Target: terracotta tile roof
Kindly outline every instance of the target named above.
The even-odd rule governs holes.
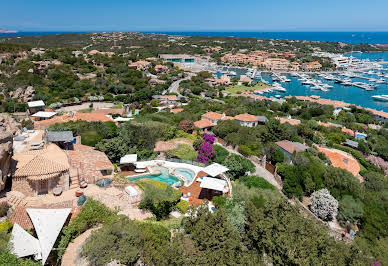
[[[68,159],[66,155],[56,144],[50,144],[41,150],[32,151],[28,151],[14,154],[13,159],[17,162],[16,167],[14,174],[15,177],[26,177],[34,180],[41,179],[46,179],[51,178],[65,171],[69,171],[69,166]]]
[[[214,112],[208,112],[202,115],[202,119],[205,118],[212,120],[220,120],[223,116],[224,115]]]
[[[74,150],[67,150],[65,151],[69,158],[70,158],[70,162],[71,166],[80,170],[82,177],[83,177],[90,182],[94,180],[97,180],[104,177],[100,171],[103,170],[114,170],[114,166],[110,161],[106,154],[100,151],[96,150],[92,147],[80,144],[73,144]]]
[[[222,120],[235,120],[235,118],[230,116],[225,116],[220,119]]]
[[[171,112],[175,114],[179,113],[185,110],[182,108],[174,108],[176,109],[171,109]]]
[[[166,99],[170,101],[177,101],[177,96],[175,95],[163,95],[159,97],[162,99]]]
[[[208,128],[214,126],[213,123],[212,123],[208,120],[204,119],[206,120],[201,120],[194,122],[194,126],[197,128],[204,129],[204,128]]]
[[[329,159],[334,167],[338,167],[339,168],[344,169],[350,172],[355,176],[359,175],[360,167],[358,161],[351,156],[350,154],[334,149],[330,149],[322,147],[317,147],[319,151],[325,154]]]
[[[355,134],[353,130],[346,128],[342,128],[341,130],[342,132],[347,134],[353,137],[355,136]]]
[[[85,113],[80,113],[78,112],[72,115],[65,114],[61,116],[56,116],[52,118],[46,120],[36,121],[34,123],[34,127],[37,129],[43,129],[48,128],[48,127],[57,123],[65,123],[71,121],[84,120],[90,122],[100,122],[98,121],[104,122],[113,121],[113,119],[112,118],[107,116],[103,113],[105,111],[99,111],[101,112]]]
[[[245,113],[243,114],[236,115],[235,118],[234,116],[235,120],[237,120],[247,122],[257,122],[258,120],[258,118],[256,116]]]
[[[296,142],[292,142],[287,140],[277,141],[276,143],[279,147],[291,154],[292,154],[295,152],[300,152],[304,151],[308,149],[308,147],[303,144]]]
[[[105,122],[112,121],[114,120],[110,117],[108,117],[104,114],[100,113],[76,113],[74,119],[75,120],[84,120],[90,122]]]
[[[294,126],[298,125],[302,122],[299,120],[295,119],[283,118],[279,117],[275,117],[275,119],[279,120],[281,124],[286,123],[288,123]]]

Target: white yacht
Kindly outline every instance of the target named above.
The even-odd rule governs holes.
[[[382,101],[388,101],[388,95],[375,95],[371,97],[375,100]]]

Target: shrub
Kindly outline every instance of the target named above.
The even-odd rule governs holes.
[[[13,227],[12,223],[9,222],[9,220],[7,220],[1,223],[0,224],[0,232],[3,231],[8,231]]]
[[[117,219],[113,222],[106,224],[99,230],[92,233],[91,237],[87,239],[87,240],[82,248],[82,252],[81,254],[87,258],[90,264],[95,265],[105,265],[114,260],[121,264],[132,265],[137,261],[140,255],[140,248],[142,239],[140,230],[136,226],[133,221],[124,216]]]
[[[103,204],[93,199],[89,199],[85,204],[76,218],[74,218],[68,226],[63,227],[59,237],[58,251],[58,260],[61,259],[69,243],[74,239],[87,230],[97,225],[108,221],[115,216],[116,212],[111,210]]]
[[[346,195],[339,201],[339,206],[337,218],[339,222],[343,225],[346,225],[346,222],[349,222],[353,224],[356,223],[362,218],[363,214],[363,206],[362,202],[358,199],[355,200],[352,196]]]
[[[218,196],[216,196],[212,198],[212,201],[215,206],[215,207],[222,208],[226,206],[227,199],[226,196],[222,195]]]
[[[152,180],[156,182],[150,182],[142,183],[144,192],[142,195],[142,199],[139,205],[139,209],[146,209],[155,215],[156,219],[159,220],[168,217],[173,208],[179,201],[181,196],[181,192],[169,186],[165,183],[160,181]],[[161,185],[160,183],[164,183],[166,186]]]
[[[215,152],[215,156],[213,157],[212,161],[216,163],[222,164],[226,159],[229,155],[229,152],[224,148],[220,145],[214,145],[213,147]]]
[[[185,214],[189,208],[189,205],[187,201],[183,200],[181,200],[181,202],[180,200],[176,206],[175,206],[178,211],[183,214]]]
[[[205,164],[213,157],[214,157],[215,151],[214,153],[213,147],[209,142],[205,141],[203,141],[200,145],[198,152],[197,161],[202,163]]]
[[[176,157],[183,160],[195,160],[197,157],[197,153],[194,149],[194,148],[189,145],[185,144],[179,144],[178,147],[172,150],[167,151],[167,153],[169,156]]]
[[[255,170],[255,166],[251,161],[244,157],[239,155],[233,154],[227,158],[225,162],[223,162],[224,165],[229,168],[228,174],[233,178],[236,179],[242,176],[246,175],[247,172],[252,172]]]
[[[331,220],[337,215],[338,206],[338,202],[330,193],[327,189],[322,189],[312,193],[310,200],[311,198],[311,204],[310,208],[313,213],[318,217],[321,219],[326,221]]]
[[[364,183],[365,187],[367,190],[376,191],[382,191],[387,188],[388,188],[388,184],[387,177],[377,172],[367,172],[364,176],[365,181]]]
[[[241,177],[239,180],[240,182],[249,188],[254,187],[254,188],[258,188],[274,190],[276,188],[266,180],[264,178],[257,176],[244,176],[246,177]]]

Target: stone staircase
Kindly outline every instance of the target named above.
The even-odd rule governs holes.
[[[69,173],[70,171],[70,185],[69,187],[70,189],[79,188],[79,172],[77,168],[71,167]]]

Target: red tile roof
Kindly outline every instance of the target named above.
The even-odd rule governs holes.
[[[220,120],[223,116],[224,115],[214,112],[208,112],[202,115],[202,119],[205,118],[212,120]]]
[[[350,172],[355,176],[359,175],[360,167],[358,161],[355,159],[349,154],[345,152],[333,149],[330,149],[322,147],[317,147],[319,151],[325,154],[329,159],[334,167],[344,169]]]
[[[201,120],[194,122],[194,126],[197,128],[204,129],[204,128],[208,128],[214,126],[213,123],[212,123],[208,120],[204,119],[206,120]]]
[[[347,134],[353,137],[355,136],[355,134],[353,130],[346,128],[342,128],[341,130],[342,132]]]
[[[257,122],[258,120],[258,118],[256,116],[245,113],[243,114],[237,115],[234,117],[236,121],[237,120],[247,122]]]
[[[185,110],[182,108],[174,108],[176,109],[171,109],[171,112],[175,114],[179,113]]]

